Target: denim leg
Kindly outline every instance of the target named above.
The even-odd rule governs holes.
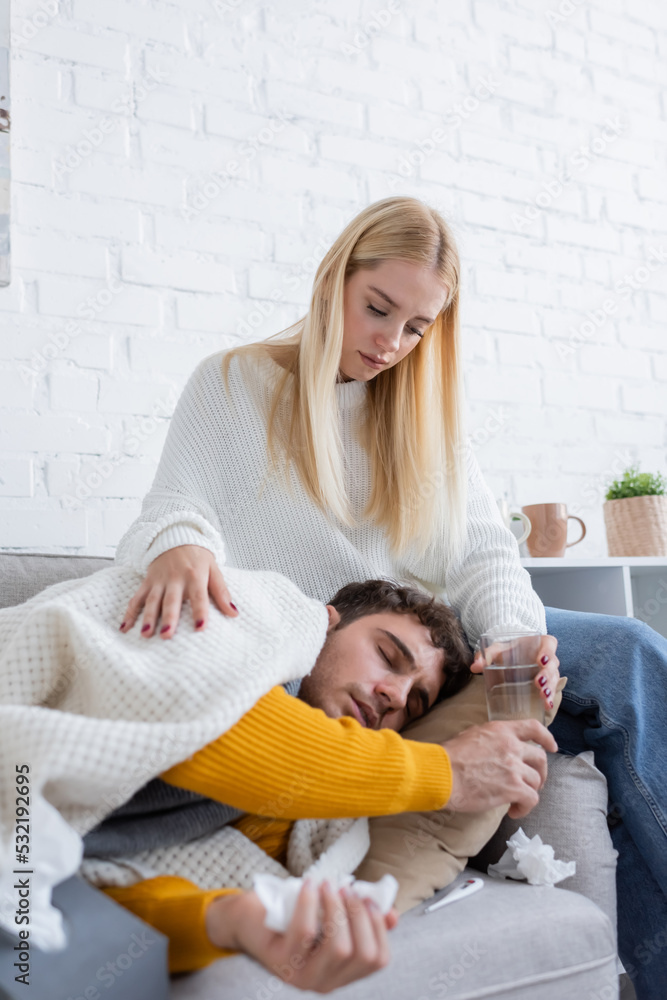
[[[619,821],[612,827],[611,834],[613,843],[619,855],[617,865],[619,954],[626,970],[634,986],[638,1000],[664,1000],[667,990],[667,899],[656,882],[623,822]]]
[[[608,781],[611,813],[623,821],[633,841],[663,893],[667,896],[667,639],[638,619],[557,609],[546,607],[547,632],[557,638],[561,674],[568,677],[561,707],[550,728],[562,752],[576,753],[586,749],[594,749],[596,763]]]
[[[619,953],[633,982],[639,1000],[664,1000],[667,967],[667,640],[645,623],[630,618],[546,608],[547,632],[557,638],[561,674],[568,677],[561,707],[550,728],[563,753],[576,753],[593,748],[597,767],[606,775],[609,791],[612,841],[619,853],[617,869]]]

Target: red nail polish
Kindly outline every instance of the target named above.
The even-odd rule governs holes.
[[[551,692],[549,688],[545,688],[544,691],[546,697],[548,698],[551,696]]]
[[[554,703],[553,700],[550,700],[549,703],[549,707],[552,708],[554,707]]]
[[[541,675],[538,679],[538,682],[541,687],[545,686],[547,682],[547,679],[545,675]]]
[[[147,632],[151,628],[150,624],[146,624],[142,627],[141,632],[143,633]]]
[[[204,624],[204,620],[202,619],[201,619],[196,622],[196,628],[201,628]]]
[[[238,610],[236,606],[236,605],[231,602],[230,601],[230,606],[236,611]]]
[[[549,659],[548,654],[547,656],[546,654],[542,656],[540,661],[544,666]]]
[[[170,625],[167,624],[162,627],[160,631],[161,633],[162,634],[169,630],[170,626]]]
[[[126,623],[125,620],[120,626],[120,630],[121,630],[125,627]]]

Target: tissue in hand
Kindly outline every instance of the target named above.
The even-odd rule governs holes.
[[[498,862],[488,867],[488,874],[497,878],[527,879],[530,884],[551,886],[574,874],[576,870],[576,861],[567,862],[555,860],[553,847],[543,843],[539,835],[536,835],[530,840],[520,827],[515,834],[506,842],[508,848]]]
[[[300,877],[283,878],[265,873],[254,873],[254,889],[266,910],[265,927],[283,934],[287,929],[292,917],[303,881]],[[378,905],[382,914],[386,914],[394,903],[398,889],[398,881],[390,874],[385,874],[379,881],[373,883],[361,880],[356,880],[350,875],[343,876],[337,882],[330,877],[329,880],[335,893],[344,886],[352,889],[362,898],[370,898]],[[313,878],[313,883],[317,884],[317,879]]]

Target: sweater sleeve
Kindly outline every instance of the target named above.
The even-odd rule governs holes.
[[[241,890],[233,888],[205,890],[183,878],[174,876],[161,876],[141,881],[129,887],[105,887],[104,892],[117,902],[166,936],[169,942],[168,953],[169,973],[194,971],[207,965],[216,959],[233,955],[238,952],[218,948],[209,941],[205,920],[207,907],[217,897],[232,894],[239,894]]]
[[[200,363],[188,380],[174,411],[156,474],[150,490],[144,499],[140,515],[122,537],[117,547],[115,558],[117,563],[131,566],[144,576],[150,562],[169,549],[184,544],[200,545],[213,553],[219,566],[225,563],[223,527],[216,511],[216,479],[221,473],[220,465],[221,457],[220,441],[224,440],[226,408],[219,368],[223,352],[219,352]]]
[[[449,758],[443,746],[407,740],[391,729],[368,730],[352,717],[331,718],[277,686],[265,695],[232,728],[191,757],[160,775],[168,783],[199,793],[251,813],[284,819],[361,817],[440,809],[446,804],[451,792],[452,778]]]
[[[188,972],[201,968],[220,958],[235,955],[236,951],[218,948],[210,942],[206,927],[206,911],[212,901],[220,896],[239,894],[242,890],[235,888],[225,888],[206,890],[179,876],[158,876],[127,887],[107,887],[103,890],[116,901],[165,935],[169,942],[169,973]],[[256,816],[246,815],[232,824],[265,852],[282,864],[286,864],[287,845],[292,825],[291,821],[271,820]]]
[[[445,591],[447,600],[459,616],[471,648],[477,650],[481,633],[497,626],[519,630],[536,630],[546,634],[546,619],[544,606],[534,589],[528,571],[521,566],[519,547],[515,537],[503,521],[492,492],[484,478],[472,448],[468,445],[466,456],[467,495],[466,508],[466,537],[462,553],[456,561],[446,566],[441,545],[430,547],[421,561],[417,564],[416,577],[431,589]]]

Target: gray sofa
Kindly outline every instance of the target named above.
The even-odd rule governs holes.
[[[465,869],[462,879],[477,874],[504,851],[504,841],[520,824],[529,836],[536,832],[556,850],[556,857],[577,861],[577,874],[553,889],[513,882],[499,882],[484,874],[485,890],[462,902],[424,915],[425,903],[405,914],[391,935],[392,960],[387,969],[335,992],[342,1000],[367,1000],[377,997],[393,1000],[474,1000],[487,997],[496,1000],[575,1000],[590,996],[617,997],[618,981],[615,933],[615,855],[606,824],[607,793],[605,777],[596,769],[590,752],[574,757],[555,755],[550,759],[550,773],[538,807],[519,823],[507,820],[482,855],[470,862],[480,870]],[[317,994],[290,988],[245,955],[219,961],[197,973],[172,977],[168,990],[172,1000],[262,1000],[277,995],[288,1000],[304,1000]],[[67,556],[0,554],[0,607],[17,604],[56,581],[89,574],[110,564],[110,560]],[[155,991],[146,992],[144,982],[138,996],[159,1000],[165,993],[156,980]],[[131,976],[126,976],[117,995],[133,1000]],[[91,890],[103,905],[116,906],[95,890]],[[99,942],[101,958],[106,954],[103,942]]]

